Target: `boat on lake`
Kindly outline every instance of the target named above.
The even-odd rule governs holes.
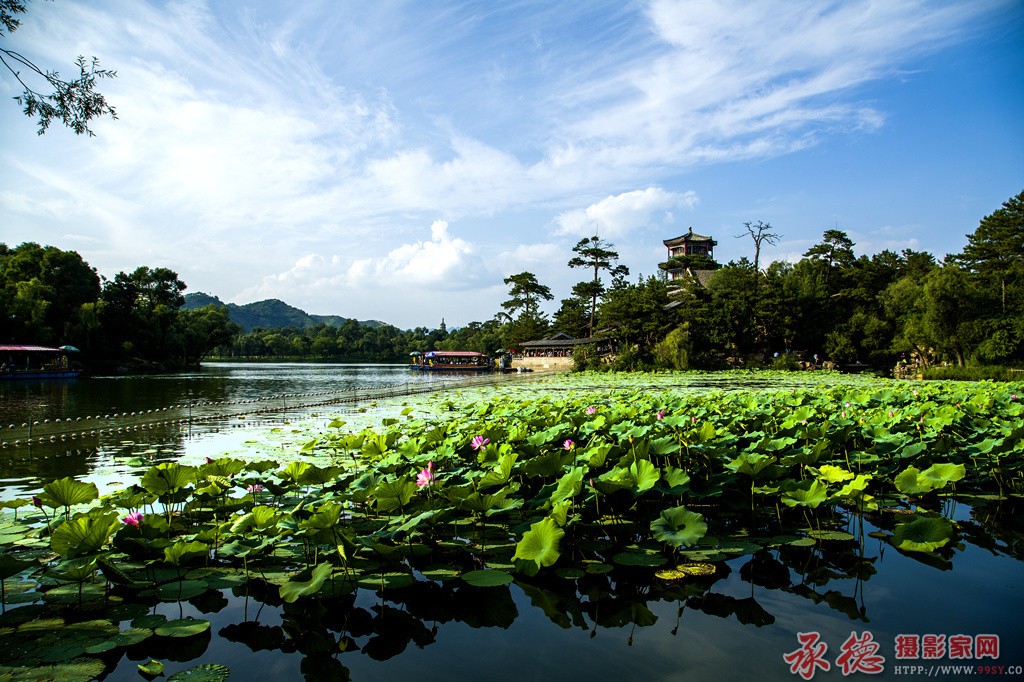
[[[425,371],[461,372],[487,372],[494,371],[495,365],[491,357],[485,354],[472,351],[430,351],[423,353],[417,352],[411,353],[413,369]]]
[[[77,348],[70,346],[52,347],[29,345],[0,345],[0,380],[63,379],[74,378],[80,375],[81,370],[69,367],[69,352],[79,352]]]

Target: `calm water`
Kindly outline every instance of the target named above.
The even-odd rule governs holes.
[[[846,679],[838,659],[851,634],[876,644],[884,662],[880,676],[853,671],[853,679],[963,679],[971,676],[947,666],[1003,667],[1002,676],[1020,679],[1024,656],[1024,524],[1013,502],[972,500],[958,504],[952,516],[960,523],[964,540],[945,563],[904,554],[871,537],[864,544],[827,542],[815,547],[785,546],[728,561],[713,579],[672,586],[655,582],[638,570],[570,579],[548,575],[496,588],[473,588],[461,582],[426,581],[382,595],[368,589],[317,604],[282,605],[275,595],[226,590],[179,603],[153,602],[140,608],[172,618],[190,615],[212,621],[210,634],[160,646],[152,639],[111,662],[107,680],[139,680],[137,664],[155,657],[167,663],[167,675],[200,663],[220,663],[232,669],[232,679],[261,680],[587,680],[798,680],[782,657],[800,648],[798,633],[817,633],[829,671],[817,667],[813,679]],[[162,377],[99,377],[77,382],[1,386],[3,421],[48,415],[52,419],[201,402],[231,402],[270,398],[275,411],[249,417],[104,435],[84,442],[0,449],[2,500],[34,493],[44,480],[70,475],[96,482],[102,493],[127,485],[151,461],[197,458],[251,447],[259,433],[292,420],[325,420],[335,414],[376,418],[399,411],[400,398],[371,409],[350,405],[304,408],[295,396],[412,381],[432,381],[401,366],[248,365],[205,365],[200,372]],[[924,638],[934,636],[999,637],[998,657],[896,659],[897,636]]]
[[[101,376],[70,380],[0,382],[0,442],[10,441],[0,452],[0,500],[35,494],[44,482],[67,476],[97,483],[102,493],[123,487],[125,479],[159,461],[195,460],[241,449],[254,433],[317,413],[344,415],[365,407],[352,401],[353,396],[441,387],[481,378],[416,372],[404,365],[297,363],[205,363],[198,371],[165,375]],[[54,420],[82,419],[55,432],[67,434],[63,440],[12,447],[15,437],[24,440],[25,429],[9,429],[25,423],[38,423],[33,434],[54,433]],[[79,437],[79,430],[99,427],[114,427],[114,431]],[[145,413],[157,409],[161,417],[130,418],[121,415]],[[495,380],[516,378],[495,376]]]

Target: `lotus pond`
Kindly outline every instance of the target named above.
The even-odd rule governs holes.
[[[1021,503],[1024,492],[1024,384],[894,382],[816,373],[812,375],[582,374],[384,402],[335,418],[321,414],[251,433],[250,443],[222,456],[136,464],[136,478],[113,492],[75,476],[48,481],[32,494],[4,500],[0,527],[3,614],[0,619],[0,679],[357,679],[645,679],[836,678],[858,673],[919,674],[950,678],[991,667],[1019,675],[1024,637]]]

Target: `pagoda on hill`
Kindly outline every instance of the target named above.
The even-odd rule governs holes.
[[[664,244],[668,250],[668,256],[666,261],[658,265],[659,269],[665,272],[669,283],[684,279],[695,280],[701,284],[720,266],[714,259],[713,250],[717,243],[712,237],[694,233],[691,227],[687,233],[676,238],[664,240]]]

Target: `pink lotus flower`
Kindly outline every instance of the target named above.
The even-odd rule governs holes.
[[[248,486],[246,490],[249,494],[250,493],[264,492],[264,487],[260,484],[254,484]]]
[[[143,516],[141,512],[136,511],[130,513],[125,517],[120,520],[127,526],[131,526],[137,528],[143,520]]]
[[[664,416],[664,411],[662,410],[658,410],[656,414],[656,419],[658,420],[662,420]]]
[[[570,439],[566,439],[563,444],[563,448],[568,451],[568,450],[572,450],[575,446],[575,443]]]
[[[43,505],[42,499],[38,496],[32,496],[31,500],[33,505],[34,506],[41,509]]]
[[[1010,399],[1012,401],[1013,401],[1017,400],[1018,396],[1015,394],[1011,394]]]
[[[474,450],[478,450],[483,447],[487,445],[491,440],[480,435],[476,435],[471,441],[470,445]]]
[[[894,413],[893,411],[889,411],[888,414],[888,415],[891,419],[894,415]]]
[[[417,477],[416,485],[421,488],[430,485],[434,479],[435,475],[432,461],[428,461],[428,466],[420,471]]]
[[[595,406],[591,405],[586,408],[585,412],[589,415],[596,413],[597,409]]]

